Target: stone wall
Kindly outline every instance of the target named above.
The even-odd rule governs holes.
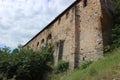
[[[78,56],[80,56],[79,63],[85,60],[96,60],[101,57],[102,57],[103,51],[103,45],[102,32],[101,28],[102,28],[100,19],[101,15],[101,8],[100,1],[98,0],[86,0],[86,2],[84,2],[84,0],[83,1],[83,2],[78,4],[77,7],[79,7],[78,9],[78,13],[76,13],[80,16],[79,19],[80,17],[80,22],[77,23],[80,25],[79,28],[80,33],[79,46],[80,44],[79,51],[80,55]]]
[[[111,42],[111,38],[110,34],[111,34],[112,21],[110,13],[107,6],[104,6],[109,3],[103,2],[106,0],[78,0],[74,3],[62,13],[57,17],[46,27],[32,39],[25,45],[25,47],[28,46],[35,50],[40,50],[42,46],[43,46],[47,43],[51,43],[54,47],[54,60],[55,66],[58,61],[58,60],[62,60],[69,61],[70,65],[70,69],[74,69],[75,66],[82,62],[86,60],[92,60],[90,61],[96,60],[102,57],[103,53],[103,49],[105,45],[107,45]]]
[[[55,65],[58,61],[59,60],[65,60],[70,62],[70,68],[74,68],[74,61],[75,45],[75,7],[73,7],[67,11],[66,12],[66,13],[58,18],[58,19],[42,32],[38,35],[31,41],[26,45],[29,46],[33,49],[36,50],[41,50],[39,49],[47,43],[51,43],[54,47],[54,59]],[[50,40],[48,40],[48,37],[50,34],[51,36]],[[61,50],[62,46],[63,48],[61,52]],[[60,58],[58,57],[63,56]]]

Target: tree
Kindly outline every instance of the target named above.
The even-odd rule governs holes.
[[[21,49],[18,48],[14,50],[12,50],[14,51],[10,53],[6,53],[6,50],[4,53],[0,53],[0,74],[1,78],[6,77],[8,79],[10,79],[14,77],[17,80],[42,80],[42,79],[46,73],[52,70],[51,66],[47,63],[54,61],[52,60],[53,58],[53,54],[52,47],[48,45],[47,45],[40,51],[34,51],[31,49],[23,49],[19,48]],[[1,50],[3,50],[2,48]]]
[[[113,17],[114,15],[114,26],[112,32],[113,30],[112,35],[113,41],[112,45],[112,49],[120,47],[120,0],[115,0],[115,11]]]

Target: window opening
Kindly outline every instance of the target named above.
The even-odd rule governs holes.
[[[58,60],[62,60],[63,53],[64,45],[64,40],[60,40],[59,44],[58,48],[59,46],[59,51]]]
[[[44,43],[44,39],[42,39],[41,41],[42,45]]]
[[[47,40],[52,39],[52,35],[50,33],[47,38]]]
[[[37,48],[39,46],[39,42],[37,42]]]
[[[66,14],[66,18],[68,18],[69,14],[69,10]]]
[[[83,5],[83,7],[86,7],[87,5],[87,0],[84,0]]]

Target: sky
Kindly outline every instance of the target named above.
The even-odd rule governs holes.
[[[11,48],[15,48],[20,44],[24,45],[26,43],[33,37],[49,23],[59,14],[63,11],[71,4],[76,0],[0,0],[0,47],[2,47],[6,46]]]

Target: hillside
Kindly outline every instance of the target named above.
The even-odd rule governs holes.
[[[54,76],[52,80],[120,80],[120,50],[118,49],[114,50],[113,52],[106,55],[102,58],[95,62],[94,62],[91,64],[85,69],[76,69],[76,70],[71,72],[69,71],[61,74],[55,75]]]

